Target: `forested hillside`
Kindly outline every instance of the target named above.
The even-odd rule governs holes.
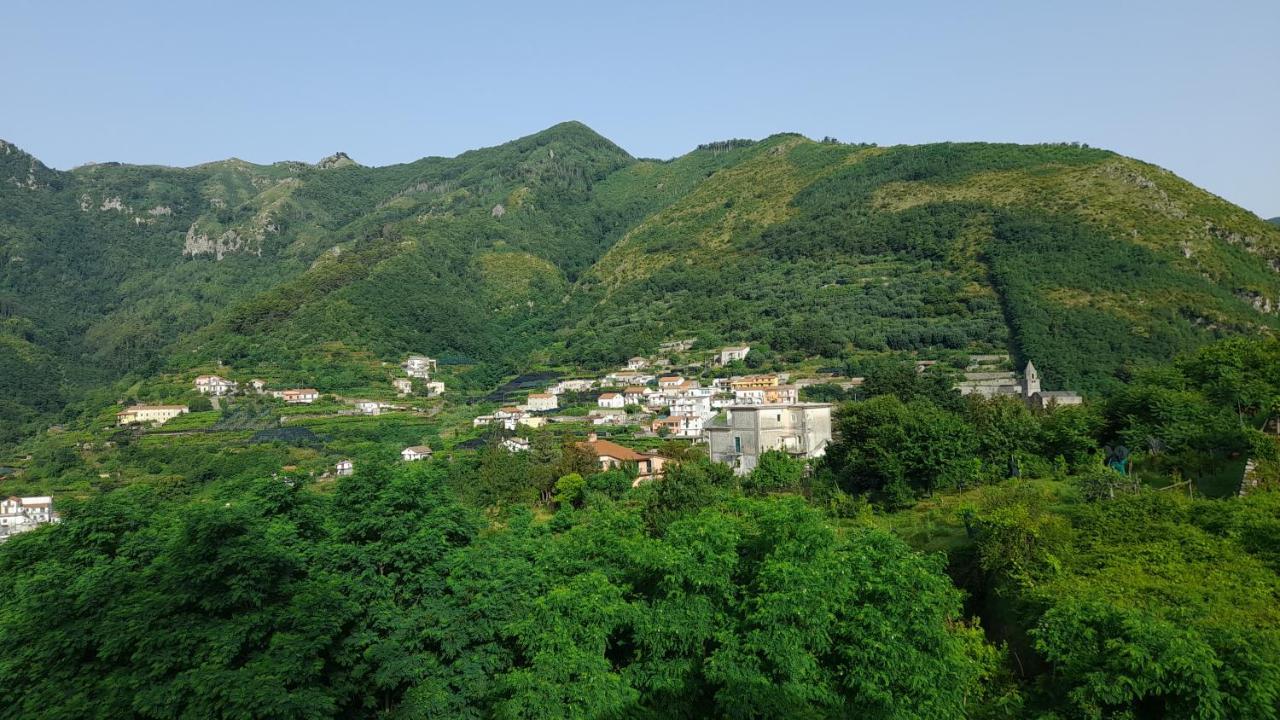
[[[709,343],[747,341],[794,359],[880,352],[1006,351],[1038,362],[1050,386],[1093,390],[1113,383],[1129,364],[1168,357],[1217,337],[1273,332],[1280,323],[1280,230],[1153,166],[1100,150],[1069,145],[946,144],[891,148],[812,141],[796,135],[715,142],[670,161],[638,160],[581,124],[567,123],[501,146],[381,168],[367,168],[341,154],[320,163],[282,162],[264,167],[233,159],[185,169],[103,164],[56,172],[8,143],[0,151],[0,310],[6,347],[2,436],[11,439],[54,417],[65,404],[115,380],[218,362],[271,377],[296,377],[305,358],[394,360],[406,352],[426,352],[465,365],[476,387],[533,364],[602,367],[679,335]],[[365,370],[355,361],[319,382],[326,391],[350,390]]]

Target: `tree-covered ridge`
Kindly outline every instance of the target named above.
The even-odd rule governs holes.
[[[1052,386],[1090,390],[1113,382],[1126,360],[1162,359],[1217,337],[1274,331],[1280,306],[1280,231],[1157,168],[1100,150],[1068,145],[945,144],[884,148],[778,135],[765,140],[710,143],[671,161],[637,160],[581,123],[565,123],[497,147],[377,169],[350,163],[256,165],[235,159],[186,168],[99,164],[59,173],[6,143],[0,166],[0,309],[10,336],[57,361],[34,370],[53,395],[9,397],[15,416],[48,418],[48,397],[74,398],[125,374],[139,377],[223,361],[245,372],[288,375],[334,346],[389,362],[414,351],[467,361],[486,379],[534,363],[600,367],[644,351],[673,336],[699,337],[705,344],[748,341],[794,359],[878,352],[1004,351],[1036,360]]]
[[[698,333],[713,342],[745,338],[782,350],[829,355],[852,351],[1011,348],[1017,356],[1037,358],[1053,385],[1092,388],[1108,383],[1126,360],[1164,357],[1218,336],[1274,330],[1280,305],[1280,281],[1274,268],[1280,253],[1280,232],[1159,169],[1104,151],[1069,145],[944,144],[883,149],[816,143],[785,135],[750,148],[753,158],[718,174],[683,200],[643,222],[614,247],[578,288],[594,305],[590,320],[568,337],[569,357],[617,359],[652,343],[653,338]]]

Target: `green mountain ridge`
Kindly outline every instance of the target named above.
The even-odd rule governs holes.
[[[13,439],[55,415],[64,402],[119,379],[221,363],[281,378],[312,378],[316,359],[347,351],[391,361],[410,351],[470,362],[482,383],[536,363],[600,368],[677,336],[697,337],[704,345],[745,340],[792,355],[838,358],[850,353],[1006,350],[1036,361],[1051,386],[1096,389],[1131,363],[1163,358],[1221,336],[1274,332],[1280,325],[1280,229],[1154,166],[1102,150],[1070,145],[943,144],[888,147],[817,142],[792,134],[707,144],[673,160],[638,160],[582,123],[568,122],[499,146],[383,167],[362,167],[341,152],[315,165],[293,162],[258,165],[234,159],[184,168],[104,164],[54,171],[7,142],[0,147],[0,334],[13,348],[0,442]],[[342,391],[345,380],[334,376],[325,391]]]

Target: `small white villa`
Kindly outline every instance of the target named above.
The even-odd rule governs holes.
[[[343,477],[352,476],[354,472],[354,464],[352,460],[348,459],[343,459],[338,462],[335,467],[335,474],[339,477]]]
[[[402,460],[406,462],[412,462],[431,458],[432,450],[426,445],[406,447],[401,453]]]
[[[236,382],[221,377],[216,375],[200,375],[194,381],[195,389],[202,394],[208,395],[219,396],[227,395],[235,390],[237,386]]]
[[[613,392],[600,394],[597,399],[598,406],[602,408],[621,409],[625,407],[626,403],[625,396],[619,393]]]

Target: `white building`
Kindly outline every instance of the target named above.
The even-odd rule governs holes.
[[[626,370],[641,370],[649,364],[646,358],[637,356],[629,359],[626,365]]]
[[[527,397],[526,404],[529,410],[534,412],[554,410],[558,407],[558,400],[556,395],[551,393],[532,393]]]
[[[352,460],[348,459],[343,459],[338,462],[335,467],[335,474],[339,477],[345,477],[353,475],[354,471],[354,465]]]
[[[704,395],[681,395],[671,399],[669,406],[672,415],[689,415],[701,418],[709,417],[712,413],[711,397]]]
[[[559,382],[549,388],[548,392],[558,395],[567,392],[582,392],[587,391],[597,386],[598,381],[594,379],[568,379]]]
[[[402,367],[407,375],[412,378],[418,378],[426,380],[430,378],[430,374],[437,369],[437,360],[423,355],[409,355]]]
[[[651,424],[651,430],[656,433],[665,429],[670,436],[680,438],[697,438],[703,433],[705,418],[689,414],[673,414],[668,417],[656,419]]]
[[[638,405],[644,405],[647,397],[653,392],[649,388],[642,386],[628,386],[622,393],[625,404]]]
[[[357,410],[366,415],[379,415],[381,412],[381,406],[377,401],[362,400],[355,403]]]
[[[621,370],[612,372],[605,376],[604,380],[606,384],[617,386],[640,385],[645,385],[653,381],[655,377],[653,374],[629,370]]]
[[[626,403],[625,396],[619,393],[609,392],[600,395],[597,399],[598,406],[602,408],[621,409],[625,407]]]
[[[196,390],[202,394],[208,395],[219,396],[227,395],[235,390],[237,386],[236,382],[221,377],[216,375],[201,375],[196,378],[194,382]]]
[[[788,405],[775,405],[731,406],[721,415],[705,424],[704,434],[708,439],[711,461],[730,464],[736,473],[742,475],[750,473],[755,467],[761,454],[770,450],[780,450],[798,458],[815,458],[823,455],[832,438],[831,403],[804,403]]]
[[[119,425],[140,424],[153,424],[160,425],[175,417],[188,412],[188,405],[135,405],[117,413],[117,421]]]
[[[512,437],[504,440],[502,444],[507,451],[512,453],[529,451],[531,442],[527,439],[518,437]]]
[[[725,347],[720,350],[717,358],[718,364],[725,365],[735,361],[744,361],[750,351],[750,346],[735,346]]]
[[[58,522],[59,518],[53,510],[53,499],[48,496],[39,496],[21,497],[12,496],[0,500],[0,543],[12,535],[36,529],[39,525]]]
[[[401,455],[403,461],[408,462],[412,462],[427,459],[431,457],[433,451],[427,446],[421,445],[419,446],[411,446],[402,450]]]
[[[425,388],[429,397],[435,397],[441,395],[445,392],[445,384],[441,381],[430,381],[425,383]]]
[[[413,390],[412,380],[408,378],[397,378],[392,381],[398,394],[404,396],[412,394]]]

